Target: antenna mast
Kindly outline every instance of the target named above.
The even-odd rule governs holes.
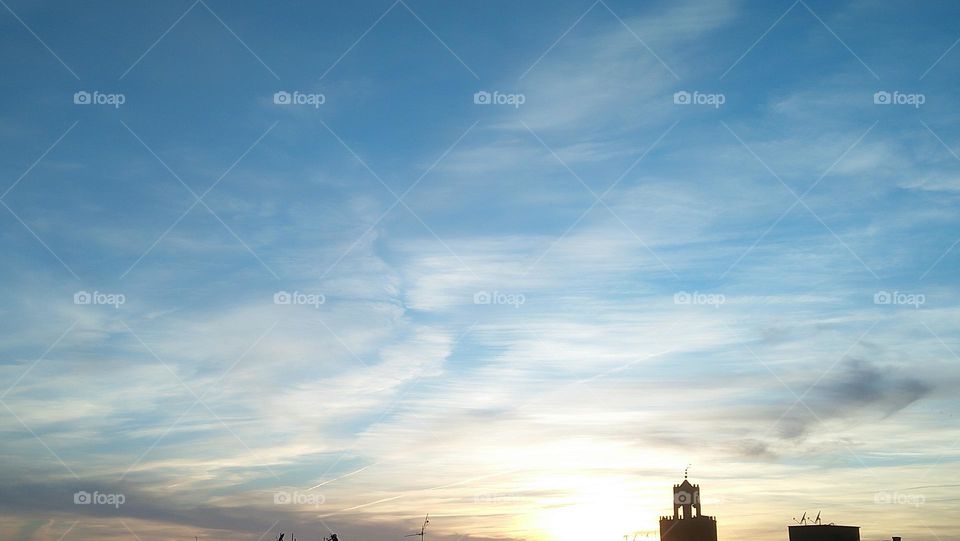
[[[407,535],[403,537],[420,537],[422,541],[424,541],[425,531],[426,526],[429,524],[429,514],[427,514],[419,532]]]

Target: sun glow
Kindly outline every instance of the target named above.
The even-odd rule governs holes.
[[[621,479],[593,479],[581,483],[569,498],[553,503],[537,514],[536,527],[545,534],[545,538],[551,541],[622,541],[625,535],[630,535],[634,532],[650,529],[650,519],[656,513],[637,506],[636,500],[632,498],[627,486]]]

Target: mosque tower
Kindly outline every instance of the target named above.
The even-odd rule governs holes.
[[[717,541],[717,527],[715,517],[702,515],[700,489],[699,485],[690,484],[685,470],[683,483],[673,486],[673,515],[660,517],[660,541]]]

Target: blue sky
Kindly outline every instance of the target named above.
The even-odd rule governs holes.
[[[705,511],[718,517],[721,538],[783,538],[793,515],[822,509],[828,522],[861,524],[864,536],[938,540],[955,531],[957,356],[960,166],[956,95],[960,31],[955,5],[899,2],[432,2],[236,4],[217,1],[58,4],[3,0],[0,92],[2,289],[0,531],[11,539],[260,539],[293,529],[302,540],[339,531],[344,539],[393,539],[416,528],[427,511],[437,538],[564,539],[650,534],[686,464],[704,488]],[[79,493],[124,496],[122,505],[74,503]]]

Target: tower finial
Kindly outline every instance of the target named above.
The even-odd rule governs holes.
[[[685,469],[684,472],[684,480],[687,480],[688,478],[688,471],[691,465],[692,464],[688,464]]]

